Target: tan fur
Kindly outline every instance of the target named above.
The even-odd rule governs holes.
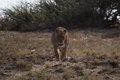
[[[66,51],[68,44],[68,32],[66,28],[62,27],[58,27],[58,29],[57,27],[52,35],[51,40],[51,41],[53,45],[54,49],[55,57],[60,60],[63,60],[66,56]]]

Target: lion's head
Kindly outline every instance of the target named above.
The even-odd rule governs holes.
[[[67,31],[66,29],[62,27],[58,27],[57,29],[56,27],[55,34],[57,42],[57,45],[60,46],[64,46],[66,38],[68,37],[66,36],[68,32]]]

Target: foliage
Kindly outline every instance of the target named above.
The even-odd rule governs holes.
[[[3,10],[6,18],[8,20],[9,24],[12,24],[10,30],[18,30],[22,31],[25,30],[29,30],[30,28],[33,29],[32,25],[33,27],[32,19],[33,15],[32,17],[33,11],[33,9],[31,4],[27,3],[25,3],[21,2],[21,4],[17,6],[14,6],[13,9],[5,9]]]
[[[119,16],[120,14],[120,1],[118,0],[53,0],[37,0],[39,1],[35,4],[25,2],[21,2],[21,4],[17,6],[13,6],[13,8],[11,9],[3,9],[5,17],[1,19],[2,28],[0,29],[7,30],[11,30],[26,31],[39,30],[49,28],[54,28],[58,26],[66,26],[70,28],[75,28],[72,26],[80,26],[77,28],[79,28],[87,26],[87,27],[92,26],[96,26],[94,27],[100,26],[104,26],[105,24],[114,23],[117,21],[117,16]]]

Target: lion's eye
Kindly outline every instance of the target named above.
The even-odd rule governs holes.
[[[68,31],[64,30],[65,33]]]
[[[58,30],[55,31],[58,32]]]

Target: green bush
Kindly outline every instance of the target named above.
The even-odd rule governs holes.
[[[12,9],[4,9],[4,10],[5,20],[2,20],[2,22],[0,22],[2,24],[2,28],[1,26],[0,29],[5,30],[9,30],[26,31],[30,31],[46,29],[54,28],[58,26],[66,26],[70,28],[75,28],[72,26],[78,26],[78,28],[80,28],[86,26],[93,26],[97,27],[98,26],[103,26],[107,21],[107,23],[112,22],[116,22],[118,14],[119,16],[120,14],[120,9],[119,4],[120,6],[120,1],[118,0],[111,0],[113,1],[107,0],[53,0],[38,0],[38,2],[34,4],[25,2],[21,2],[21,4],[13,7]],[[117,10],[116,12],[112,12],[113,10]],[[108,18],[113,17],[110,19]]]
[[[10,30],[20,30],[21,31],[33,29],[32,25],[33,26],[32,20],[33,14],[33,9],[31,4],[27,3],[22,3],[21,1],[21,4],[17,6],[15,6],[11,9],[5,9],[3,10],[5,15],[8,20],[9,24],[13,24],[10,26]]]

